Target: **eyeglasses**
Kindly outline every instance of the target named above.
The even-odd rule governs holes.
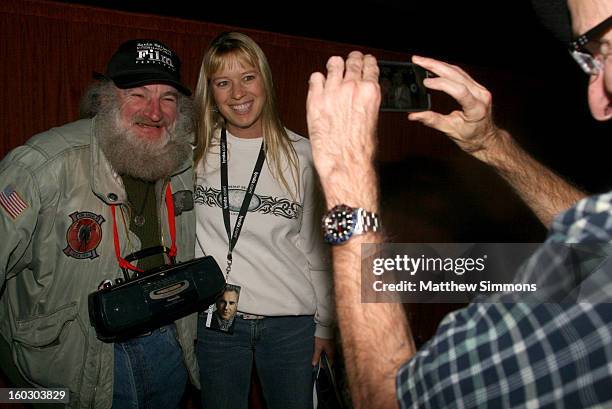
[[[603,69],[603,61],[612,51],[608,42],[599,41],[602,35],[612,27],[612,15],[596,26],[569,43],[569,52],[584,72],[590,75],[598,75]]]

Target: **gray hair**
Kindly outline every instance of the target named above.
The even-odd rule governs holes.
[[[101,79],[90,84],[81,98],[79,105],[79,119],[94,118],[100,111],[104,102],[115,103],[117,100],[116,90],[118,89],[110,79]],[[185,116],[189,118],[190,126],[188,132],[193,131],[193,104],[190,98],[179,92],[178,94],[177,107],[179,116]]]

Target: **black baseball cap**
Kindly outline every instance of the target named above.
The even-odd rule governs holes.
[[[112,80],[117,87],[121,89],[133,88],[149,84],[164,84],[172,86],[185,95],[190,96],[192,92],[180,81],[180,59],[171,49],[159,41],[151,39],[134,39],[121,44],[109,61],[105,74],[94,73],[94,77],[99,79],[104,78]]]

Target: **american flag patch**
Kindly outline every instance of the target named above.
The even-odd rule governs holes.
[[[15,219],[21,215],[23,211],[29,207],[27,203],[22,199],[18,192],[14,189],[12,185],[7,185],[0,193],[0,204],[4,210],[8,213],[11,218]]]

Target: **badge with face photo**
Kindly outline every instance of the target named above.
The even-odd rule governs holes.
[[[229,334],[233,334],[234,323],[238,307],[239,296],[241,287],[236,285],[226,284],[225,290],[216,300],[214,304],[210,305],[206,312],[206,328],[217,331]]]

